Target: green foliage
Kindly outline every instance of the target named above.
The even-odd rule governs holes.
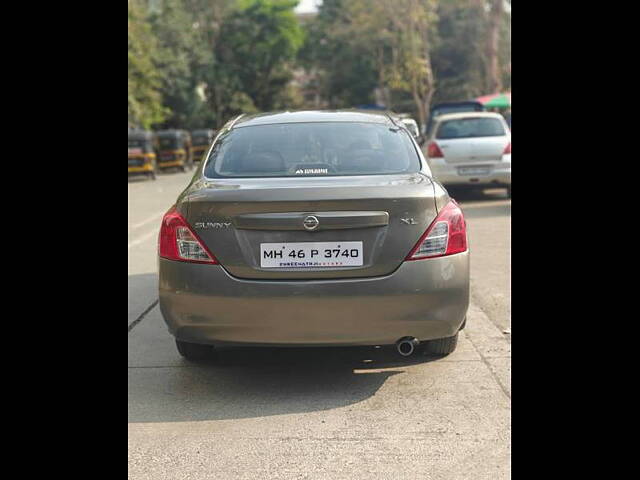
[[[129,0],[128,7],[128,119],[130,124],[148,129],[155,123],[162,122],[168,112],[162,105],[161,80],[161,74],[157,69],[154,62],[157,52],[157,45],[149,24],[145,17],[145,11],[137,0]]]
[[[172,113],[160,127],[169,128],[191,128],[200,127],[204,110],[204,102],[198,93],[198,85],[203,82],[202,73],[203,67],[211,63],[211,53],[207,48],[204,34],[201,28],[194,28],[197,23],[197,11],[191,10],[187,0],[165,0],[160,3],[160,9],[151,15],[150,20],[154,34],[158,42],[158,52],[156,64],[162,78],[163,103]]]
[[[315,20],[306,25],[307,41],[300,53],[300,63],[308,70],[314,72],[314,81],[319,84],[317,89],[331,107],[342,107],[374,101],[374,92],[378,89],[378,98],[392,108],[419,114],[418,103],[433,95],[432,101],[466,100],[486,93],[486,58],[487,11],[492,2],[479,0],[325,0]],[[503,83],[510,88],[510,17],[505,13],[501,27],[500,64],[507,66],[503,75]],[[421,90],[423,100],[415,101],[415,92]],[[429,69],[434,77],[429,79]]]
[[[432,54],[432,60],[434,71],[438,84],[434,97],[434,102],[454,101],[471,99],[486,93],[484,89],[482,40],[485,33],[485,26],[477,6],[469,5],[469,2],[456,0],[441,0],[438,10],[438,19],[436,44]]]
[[[298,0],[155,0],[153,12],[147,15],[145,0],[129,0],[129,122],[146,127],[202,128],[220,126],[237,113],[300,108],[347,108],[360,104],[380,102],[397,111],[411,112],[419,121],[427,116],[430,102],[468,99],[487,93],[489,73],[494,84],[497,75],[505,90],[510,88],[510,7],[499,22],[498,56],[495,63],[495,34],[493,48],[488,48],[488,31],[501,14],[496,8],[496,0],[324,0],[314,18],[300,21],[293,12]]]
[[[217,78],[222,81],[224,86],[235,93],[243,93],[247,98],[243,110],[254,108],[261,110],[272,110],[275,99],[285,88],[292,77],[291,64],[303,41],[303,33],[292,10],[298,2],[294,0],[243,0],[238,6],[226,19],[221,29],[220,37],[223,41],[217,43],[215,53],[218,63]]]
[[[359,103],[382,102],[389,108],[393,108],[396,98],[404,102],[409,98],[414,110],[424,117],[433,88],[433,82],[430,59],[431,42],[428,35],[436,20],[434,0],[339,0],[325,0],[315,21],[308,25],[308,41],[301,53],[301,60],[304,65],[319,68],[316,76],[320,91],[331,107],[349,107]]]
[[[373,102],[373,92],[378,84],[378,73],[376,69],[376,59],[368,42],[369,36],[364,36],[366,25],[358,18],[352,16],[357,13],[349,0],[324,0],[315,19],[306,26],[307,39],[300,53],[299,61],[308,70],[316,69],[315,79],[318,84],[318,91],[332,109]]]

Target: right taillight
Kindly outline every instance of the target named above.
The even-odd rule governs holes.
[[[172,260],[187,262],[200,263],[217,264],[218,262],[214,256],[191,229],[186,221],[173,205],[165,214],[162,220],[158,241],[158,253],[160,257]]]
[[[444,157],[443,153],[438,145],[435,141],[433,141],[428,144],[427,153],[428,157],[431,158],[440,158]]]
[[[507,154],[511,154],[511,142],[509,142],[505,148],[503,152],[503,155]]]
[[[467,243],[466,224],[462,211],[454,200],[451,200],[442,210],[420,238],[417,243],[406,258],[406,260],[416,260],[444,256],[467,251]]]

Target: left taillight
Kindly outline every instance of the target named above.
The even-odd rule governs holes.
[[[187,262],[200,263],[219,264],[215,257],[206,247],[195,233],[191,229],[186,221],[173,205],[165,214],[162,220],[158,241],[158,252],[160,257],[172,260]]]
[[[406,260],[415,260],[445,256],[467,251],[467,242],[466,223],[462,211],[454,200],[451,200],[442,210],[420,238],[417,243],[406,258]]]
[[[441,149],[435,141],[433,141],[428,144],[427,152],[427,156],[431,159],[438,158],[443,158],[444,156]]]

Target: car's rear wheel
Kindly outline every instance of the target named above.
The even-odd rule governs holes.
[[[457,332],[454,336],[433,340],[427,341],[425,348],[425,353],[429,354],[438,355],[447,355],[451,353],[456,350],[458,339],[458,334]]]
[[[195,361],[212,360],[216,358],[216,352],[214,347],[210,345],[206,345],[198,344],[176,340],[177,349],[181,356],[191,361]]]

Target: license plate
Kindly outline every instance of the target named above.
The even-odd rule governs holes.
[[[312,242],[290,243],[260,243],[260,260],[262,268],[335,268],[359,266],[363,266],[363,241],[354,241],[350,242]]]
[[[489,167],[462,167],[458,169],[460,175],[469,175],[478,176],[487,175],[491,172]]]

